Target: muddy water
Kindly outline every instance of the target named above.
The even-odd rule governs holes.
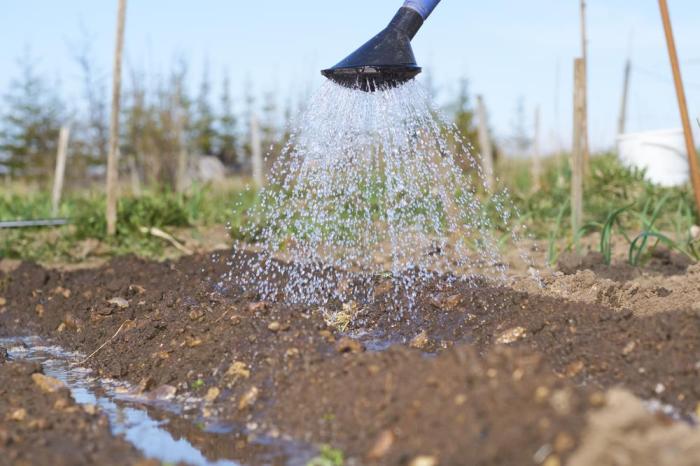
[[[174,437],[165,427],[169,421],[156,419],[148,413],[155,405],[160,410],[172,413],[182,412],[182,406],[163,400],[152,400],[147,404],[142,397],[136,397],[128,385],[111,380],[97,379],[91,375],[91,371],[76,366],[75,362],[81,360],[81,355],[66,351],[57,346],[46,346],[38,337],[0,338],[0,346],[8,348],[8,354],[12,359],[37,361],[42,364],[44,373],[61,381],[69,388],[74,399],[80,404],[96,406],[108,416],[112,433],[124,437],[146,456],[167,463],[184,463],[199,466],[236,466],[240,463],[227,459],[210,459],[183,436]],[[285,456],[296,456],[290,463],[305,464],[309,456],[309,451],[297,445],[275,445],[285,450]],[[203,427],[204,432],[208,432],[213,435],[228,434],[234,430],[232,426],[219,423],[210,423]],[[220,443],[230,443],[230,439],[220,438]]]

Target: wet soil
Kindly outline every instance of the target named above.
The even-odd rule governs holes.
[[[229,445],[219,455],[246,464],[304,464],[309,454],[299,454],[298,445],[330,445],[343,451],[348,464],[481,464],[485,465],[566,464],[601,443],[587,434],[597,413],[606,411],[611,388],[623,387],[629,397],[668,404],[676,418],[691,422],[700,402],[700,309],[700,267],[661,261],[664,267],[626,270],[619,275],[592,256],[545,277],[545,289],[518,281],[511,288],[482,283],[477,287],[437,280],[419,293],[414,311],[399,316],[393,311],[396,298],[388,284],[378,282],[379,297],[372,303],[338,303],[322,308],[261,301],[256,295],[219,280],[228,267],[228,254],[188,256],[173,262],[156,263],[125,256],[91,270],[57,271],[26,263],[0,274],[0,336],[36,334],[86,355],[82,364],[102,376],[129,381],[146,393],[173,391],[202,399],[199,410],[184,413],[173,426],[213,419],[236,427],[217,439],[203,434],[200,444]],[[641,416],[639,422],[671,430],[676,423],[652,416],[653,422]],[[260,444],[295,444],[292,448],[261,449]],[[328,315],[335,311],[347,319],[329,322]]]
[[[73,400],[68,389],[64,387],[51,391],[42,373],[39,363],[16,361],[0,361],[0,456],[0,465],[37,465],[44,464],[72,466],[101,464],[106,465],[146,465],[151,464],[126,441],[111,435],[107,419],[93,407],[82,407]]]

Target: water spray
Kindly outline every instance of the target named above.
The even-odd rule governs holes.
[[[422,71],[416,61],[411,45],[411,41],[440,0],[406,0],[404,4],[398,11],[387,27],[354,52],[333,67],[322,71],[325,77],[345,87],[371,92],[381,89],[396,87],[416,77]]]

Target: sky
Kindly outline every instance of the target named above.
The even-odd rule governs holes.
[[[398,0],[258,0],[247,2],[240,0],[128,0],[125,53],[127,70],[135,68],[154,74],[167,72],[180,56],[188,60],[193,89],[206,67],[216,87],[225,70],[230,75],[231,90],[240,107],[245,87],[250,85],[257,96],[273,91],[285,99],[306,95],[323,82],[318,70],[335,64],[385,26],[402,2]],[[511,135],[516,122],[518,101],[522,99],[528,124],[531,128],[536,107],[541,112],[543,146],[550,150],[571,146],[573,62],[581,53],[578,0],[443,0],[413,41],[418,63],[429,71],[440,103],[455,93],[461,79],[468,78],[471,94],[483,94],[495,136],[504,139]],[[594,149],[607,149],[615,144],[625,59],[633,60],[628,125],[629,132],[681,127],[657,0],[588,0],[590,138]],[[17,70],[16,60],[28,49],[37,61],[37,68],[69,97],[78,97],[81,76],[73,58],[81,44],[89,43],[98,64],[108,76],[112,59],[117,0],[0,0],[4,6],[0,19],[0,93],[4,93]],[[669,0],[692,119],[700,116],[700,5],[696,0]]]

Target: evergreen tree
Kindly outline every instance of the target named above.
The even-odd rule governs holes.
[[[480,149],[478,142],[478,130],[475,124],[475,114],[471,104],[468,88],[468,81],[465,79],[461,79],[456,99],[453,105],[453,116],[455,125],[459,132],[464,143],[472,146],[477,153]]]
[[[216,136],[215,123],[216,119],[210,101],[211,84],[209,80],[208,69],[206,66],[200,87],[199,93],[196,99],[194,120],[192,125],[193,139],[193,146],[197,153],[203,155],[211,155],[215,153]]]
[[[0,118],[0,163],[11,176],[21,175],[40,178],[49,177],[54,164],[58,137],[62,121],[62,105],[59,98],[49,87],[42,77],[36,73],[31,56],[27,54],[19,60],[20,76],[11,81],[10,90],[4,97],[4,111]]]
[[[232,100],[230,94],[230,80],[227,72],[223,79],[222,90],[220,100],[220,115],[218,120],[217,143],[217,155],[222,162],[227,165],[235,165],[240,164],[236,131],[237,123],[235,115],[233,111]]]

